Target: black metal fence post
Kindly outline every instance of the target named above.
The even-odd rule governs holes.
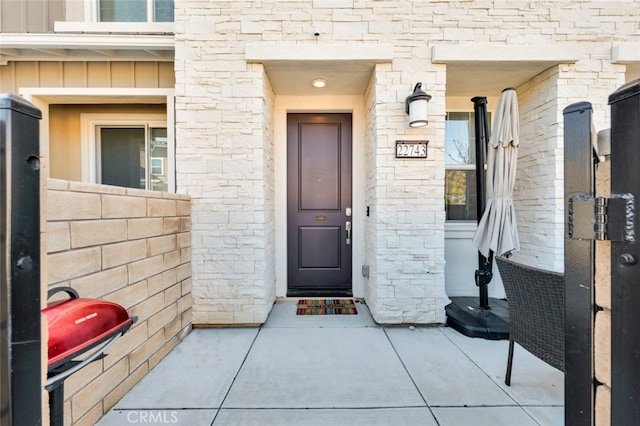
[[[593,238],[593,223],[589,235],[583,238],[574,233],[573,225],[579,212],[573,207],[580,202],[593,200],[595,193],[594,157],[591,142],[592,116],[592,105],[586,101],[567,106],[563,111],[564,117],[564,171],[565,247],[565,425],[593,425],[594,389],[593,339],[594,305],[594,272],[595,242]],[[593,219],[593,208],[585,213],[587,222]]]
[[[40,220],[39,123],[41,112],[23,99],[10,94],[0,94],[0,264],[1,268],[0,285],[0,424],[5,425],[38,425],[42,423],[41,414],[42,383],[41,348]]]

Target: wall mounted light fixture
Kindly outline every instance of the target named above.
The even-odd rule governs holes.
[[[415,86],[412,94],[406,98],[406,112],[409,116],[409,123],[410,127],[422,127],[428,125],[428,103],[431,98],[431,96],[426,93],[421,89],[422,83],[418,82]]]

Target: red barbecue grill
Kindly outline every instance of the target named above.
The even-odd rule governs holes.
[[[136,317],[130,317],[125,309],[117,304],[103,300],[80,298],[78,294],[74,289],[67,287],[59,287],[49,291],[48,298],[58,293],[63,292],[67,293],[71,298],[50,302],[42,312],[46,317],[49,332],[48,345],[48,379],[46,383],[46,388],[49,393],[50,405],[50,425],[55,426],[63,425],[64,380],[74,373],[90,363],[106,357],[105,351],[137,321]]]

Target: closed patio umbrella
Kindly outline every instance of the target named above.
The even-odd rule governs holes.
[[[494,254],[504,255],[519,248],[519,243],[512,197],[515,178],[519,138],[518,109],[515,89],[508,88],[503,91],[497,106],[492,133],[487,142],[488,129],[486,107],[486,97],[479,96],[471,99],[474,103],[476,151],[476,183],[478,228],[472,241],[478,252],[478,268],[475,272],[475,281],[479,291],[478,303],[462,296],[446,307],[447,317],[447,325],[470,337],[480,337],[495,340],[509,338],[508,314],[506,305],[499,301],[495,309],[489,307],[488,286],[493,277],[492,266]],[[487,152],[487,170],[485,175],[484,170],[485,148]]]
[[[492,132],[488,145],[486,180],[486,205],[472,242],[484,256],[488,258],[491,252],[501,256],[519,249],[519,240],[512,195],[515,182],[516,174],[519,138],[518,103],[515,89],[508,88],[503,90],[496,110]]]

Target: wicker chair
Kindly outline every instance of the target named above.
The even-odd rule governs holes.
[[[509,349],[505,384],[510,386],[514,347],[516,342],[532,354],[559,370],[564,371],[564,316],[565,312],[564,277],[561,273],[540,269],[516,263],[503,257],[497,256],[496,261],[504,286],[507,297],[509,316]]]

